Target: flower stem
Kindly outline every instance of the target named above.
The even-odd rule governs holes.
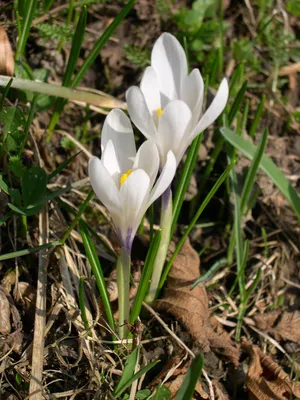
[[[117,277],[118,295],[119,311],[118,309],[119,317],[119,335],[121,339],[127,338],[128,330],[126,324],[129,320],[129,298],[130,278],[131,258],[129,253],[122,247],[120,255],[117,261]]]
[[[154,301],[157,295],[157,292],[160,280],[165,262],[170,242],[170,236],[172,221],[172,193],[171,188],[168,188],[162,196],[161,216],[160,221],[161,233],[162,235],[160,244],[154,264],[150,287],[149,292],[146,298],[146,302],[150,303]]]

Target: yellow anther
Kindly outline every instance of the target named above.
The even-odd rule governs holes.
[[[158,118],[160,118],[162,114],[163,111],[162,108],[158,108],[157,111]]]
[[[120,178],[120,187],[122,186],[132,172],[132,169],[129,169],[126,173],[122,174]]]

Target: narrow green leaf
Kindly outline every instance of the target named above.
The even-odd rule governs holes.
[[[35,206],[44,198],[46,191],[47,180],[47,176],[45,170],[39,167],[32,167],[24,171],[24,175],[22,181],[22,194],[24,205],[26,208],[30,206]]]
[[[216,273],[216,272],[224,266],[228,264],[227,258],[222,258],[214,263],[210,269],[203,275],[198,278],[193,284],[191,287],[191,289],[193,289],[199,284],[207,281],[211,279]]]
[[[43,0],[42,5],[43,3],[43,10],[45,13],[48,12],[52,5],[54,1],[55,0]]]
[[[131,353],[128,357],[125,363],[124,369],[120,380],[113,393],[117,393],[121,391],[125,387],[128,382],[133,377],[135,368],[138,360],[139,350],[137,346]]]
[[[254,292],[258,285],[260,281],[262,270],[258,268],[257,273],[254,279],[254,280],[251,284],[249,288],[247,289],[246,294],[246,299],[248,300],[252,293]]]
[[[109,325],[113,332],[115,328],[114,324],[114,320],[108,293],[107,290],[104,276],[100,262],[94,245],[89,234],[88,230],[85,225],[79,222],[80,230],[86,254],[88,258],[94,276],[97,284],[104,307]]]
[[[9,188],[5,181],[4,181],[2,176],[0,173],[0,189],[4,191],[7,194],[9,194]]]
[[[153,400],[169,400],[171,396],[171,393],[169,389],[165,386],[161,384],[160,383],[156,390],[155,397],[154,396]]]
[[[9,253],[0,255],[0,261],[2,261],[10,259],[27,255],[47,248],[55,247],[60,244],[59,241],[54,241],[42,245],[26,249]]]
[[[60,241],[63,245],[80,219],[83,213],[87,207],[94,194],[93,191],[90,191],[90,192],[84,201],[81,205],[75,217],[66,231]]]
[[[192,400],[195,389],[195,387],[200,376],[203,368],[204,363],[204,359],[202,355],[198,354],[194,359],[184,378],[182,385],[179,390],[176,396],[176,400]]]
[[[257,149],[254,155],[252,164],[248,171],[245,182],[243,186],[243,190],[241,196],[241,214],[243,215],[247,202],[253,186],[256,175],[258,169],[263,155],[267,140],[268,135],[268,131],[269,130],[265,129],[262,135],[262,137]]]
[[[241,226],[241,216],[240,197],[238,189],[238,184],[235,169],[231,169],[230,173],[231,185],[233,195],[234,203],[234,231],[231,233],[235,235],[234,236],[236,245],[235,246],[237,263],[237,267],[238,273],[242,270],[242,263],[244,251],[243,240],[243,236]],[[227,143],[227,153],[229,164],[235,159],[235,148]],[[245,290],[244,274],[240,274],[239,284],[241,297],[243,297]]]
[[[27,118],[25,127],[24,132],[24,136],[20,146],[18,154],[19,154],[20,158],[22,154],[29,136],[30,129],[34,116],[35,109],[37,100],[37,96],[34,96],[32,100],[29,113]]]
[[[84,282],[84,278],[82,277],[80,277],[79,282],[79,290],[78,294],[80,310],[82,319],[83,322],[86,330],[88,330],[89,329],[89,325],[86,313],[85,305],[85,301]],[[91,334],[91,332],[89,332],[89,337]]]
[[[155,259],[157,254],[161,239],[161,230],[159,230],[154,237],[150,244],[149,250],[148,250],[140,281],[138,286],[138,290],[136,295],[134,301],[130,316],[130,323],[133,324],[138,316],[142,307],[142,302],[143,302],[149,288],[149,284],[152,274]]]
[[[159,360],[152,362],[137,372],[127,383],[122,389],[117,392],[114,392],[115,399],[116,398],[118,398],[127,388],[131,386],[134,381],[138,379],[144,375],[152,368],[158,363],[161,361]]]
[[[15,53],[15,58],[17,61],[20,57],[24,55],[24,53],[31,25],[32,20],[38,3],[38,0],[27,0],[26,4],[26,8],[24,10],[26,14],[23,21],[22,26],[21,34],[18,40],[16,54]]]
[[[228,125],[230,126],[232,123],[236,115],[236,114],[240,109],[247,89],[248,81],[245,81],[242,86],[237,95],[230,109],[230,111],[228,115]]]
[[[174,261],[182,247],[187,237],[192,230],[194,226],[197,222],[202,213],[208,204],[227,177],[234,164],[234,162],[226,168],[226,169],[218,179],[212,188],[203,201],[191,222],[187,228],[185,232],[178,243],[176,248],[172,256],[164,269],[159,285],[159,289],[161,289],[166,279]]]
[[[249,136],[252,138],[254,138],[258,125],[262,115],[266,98],[265,94],[263,94],[260,102],[255,114],[254,119],[250,128],[249,132]]]
[[[48,175],[47,181],[50,182],[51,178],[52,179],[65,169],[68,165],[72,163],[72,161],[83,151],[80,151],[70,157],[66,160],[61,163],[55,170]]]
[[[300,198],[296,191],[289,182],[288,180],[281,171],[267,155],[263,154],[261,160],[259,167],[270,177],[273,182],[279,189],[286,198],[294,210],[299,220],[300,220]],[[257,150],[257,146],[249,142],[236,134],[228,128],[222,128],[221,131],[222,135],[235,147],[242,152],[245,156],[252,161]]]
[[[85,6],[84,6],[81,12],[72,41],[72,45],[65,73],[62,82],[62,86],[68,87],[70,84],[72,76],[76,67],[77,63],[80,53],[82,43],[84,36],[87,18],[87,10]],[[55,114],[60,114],[64,106],[65,102],[63,99],[58,99],[55,104],[53,118]]]
[[[75,78],[72,83],[73,88],[77,86],[95,60],[98,56],[100,52],[115,30],[118,26],[121,23],[132,8],[136,0],[130,0],[124,7],[115,19],[108,26],[101,36],[95,44],[93,48],[86,58]]]
[[[124,7],[119,14],[113,21],[106,29],[101,36],[97,41],[92,49],[88,55],[85,59],[80,69],[76,75],[70,86],[70,87],[75,88],[79,83],[93,63],[108,40],[117,27],[123,20],[129,12],[133,6],[136,0],[130,0]],[[59,118],[59,113],[52,114],[53,115],[48,128],[50,132],[53,131]]]
[[[13,78],[10,78],[10,79],[5,87],[3,91],[2,96],[0,103],[0,110],[3,107],[4,103],[5,100],[8,94],[10,88],[13,81]]]
[[[177,187],[174,198],[173,207],[173,217],[170,238],[172,238],[182,206],[184,199],[184,197],[189,185],[193,170],[197,161],[198,153],[201,142],[202,140],[203,134],[202,132],[199,136],[194,139],[188,151],[188,153]]]

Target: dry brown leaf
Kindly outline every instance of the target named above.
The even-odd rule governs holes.
[[[190,244],[189,240],[186,241],[174,262],[168,277],[163,299],[156,303],[158,308],[172,314],[189,331],[191,335],[198,343],[204,352],[208,352],[212,348],[225,355],[236,365],[238,365],[239,352],[237,348],[233,346],[227,334],[215,332],[210,321],[210,313],[208,307],[208,300],[205,287],[199,285],[191,291],[191,284],[199,277],[200,269],[200,260],[197,253]]]
[[[6,335],[10,333],[11,332],[10,313],[11,315],[10,308],[10,304],[8,298],[7,300],[7,295],[5,291],[1,286],[0,288],[0,333]]]
[[[179,389],[181,388],[185,376],[186,375],[182,374],[177,376],[174,380],[165,384],[165,386],[169,389],[171,393],[170,400],[174,400],[175,399]],[[199,380],[196,384],[195,390],[198,394],[199,395],[201,400],[204,400],[209,399],[208,395],[204,390],[200,381]]]
[[[256,325],[258,328],[267,332],[274,336],[276,340],[289,340],[300,344],[300,311],[288,312],[282,312],[277,310],[272,312],[260,315],[255,316],[254,318]]]
[[[14,72],[14,58],[11,46],[7,35],[6,32],[2,26],[0,26],[0,74],[2,75],[13,76]]]
[[[242,345],[242,349],[250,355],[250,364],[246,380],[246,384],[251,394],[250,398],[254,400],[287,400],[293,395],[300,398],[300,383],[292,382],[290,378],[274,360],[269,356],[265,354],[256,346],[247,340],[243,340]]]
[[[14,304],[10,294],[6,292],[2,285],[0,285],[0,346],[4,354],[11,347],[15,352],[20,352],[22,348],[22,343],[23,339],[21,318],[17,308]],[[12,328],[15,330],[12,333]]]

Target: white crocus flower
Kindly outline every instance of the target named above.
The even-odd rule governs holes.
[[[176,38],[168,33],[163,33],[156,42],[153,48],[151,58],[151,66],[146,68],[141,82],[140,87],[134,86],[127,90],[126,97],[129,114],[133,122],[146,138],[154,141],[159,149],[162,166],[166,162],[168,151],[172,150],[175,155],[178,164],[181,160],[187,148],[195,137],[203,131],[219,117],[226,105],[229,93],[227,80],[223,79],[215,97],[208,109],[201,117],[203,104],[204,88],[203,80],[199,70],[195,68],[189,75],[185,52]]]
[[[123,249],[130,255],[133,240],[143,216],[150,205],[167,189],[174,177],[176,166],[176,159],[171,150],[167,153],[165,165],[157,181],[156,180],[159,168],[159,156],[157,148],[153,141],[146,140],[136,153],[136,149],[132,127],[129,119],[120,109],[114,109],[108,114],[103,127],[101,139],[102,156],[101,160],[96,157],[92,157],[89,162],[89,175],[94,192],[110,212],[112,219]]]

